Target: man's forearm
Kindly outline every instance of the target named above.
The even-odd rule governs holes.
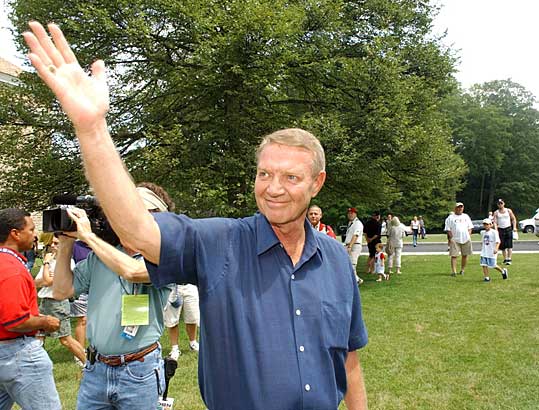
[[[147,283],[150,282],[150,278],[143,261],[134,259],[106,242],[92,233],[88,233],[82,238],[94,252],[101,261],[111,270],[131,282]]]
[[[152,262],[158,262],[160,244],[155,242],[156,235],[159,231],[152,217],[147,211],[135,188],[134,184],[121,159],[108,132],[105,118],[101,122],[90,128],[81,129],[75,124],[76,133],[79,140],[87,178],[95,192],[111,224],[113,229],[123,243],[131,248],[139,250]]]
[[[353,351],[348,353],[345,364],[347,379],[347,391],[344,398],[345,403],[348,410],[368,410],[366,389],[365,387],[363,375],[357,352]]]
[[[26,320],[18,325],[8,329],[9,331],[16,332],[27,332],[35,330],[44,329],[48,327],[50,320],[50,316],[31,316]]]
[[[72,297],[74,293],[73,280],[73,273],[71,269],[71,260],[73,249],[74,241],[73,239],[61,238],[56,257],[55,275],[54,277],[52,286],[54,299],[59,300],[63,300]]]

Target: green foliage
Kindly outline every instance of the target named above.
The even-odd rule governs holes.
[[[539,205],[539,193],[536,188],[539,177],[539,171],[536,164],[539,153],[539,112],[533,107],[534,97],[520,85],[508,80],[477,84],[468,92],[449,98],[446,107],[453,132],[453,142],[469,167],[466,186],[458,196],[466,203],[467,210],[477,217],[482,217],[495,207],[495,200],[499,197],[505,198],[507,205],[517,212],[529,216]]]
[[[440,112],[440,99],[454,88],[452,56],[429,33],[435,8],[426,1],[414,0],[323,1],[215,0],[180,1],[164,0],[98,1],[12,0],[14,26],[22,31],[28,19],[59,22],[84,67],[97,57],[104,58],[109,71],[112,100],[109,124],[116,145],[136,179],[152,180],[168,188],[181,210],[195,216],[213,215],[236,216],[252,213],[256,208],[252,195],[255,149],[261,136],[282,127],[302,126],[319,136],[327,151],[328,179],[320,199],[326,209],[341,205],[342,199],[368,208],[394,208],[401,213],[420,204],[424,213],[433,212],[431,197],[443,191],[438,200],[445,207],[457,189],[464,169],[450,144],[448,128]],[[30,74],[24,76],[25,92],[33,101],[21,105],[21,112],[7,116],[4,125],[25,117],[38,128],[48,126],[49,134],[61,135],[61,141],[73,141],[73,133],[39,80]],[[73,175],[80,176],[75,153],[69,159]],[[35,200],[22,192],[17,192],[17,200],[30,204]],[[56,190],[56,185],[45,185],[46,190]]]

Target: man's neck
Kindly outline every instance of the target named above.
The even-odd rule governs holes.
[[[0,243],[0,247],[8,248],[15,251],[22,254],[23,250],[20,250],[16,242],[10,241],[5,241],[7,242]]]
[[[304,248],[306,234],[305,232],[303,220],[299,220],[282,225],[271,225],[277,237],[284,247],[285,250],[291,259],[294,266],[298,263]]]

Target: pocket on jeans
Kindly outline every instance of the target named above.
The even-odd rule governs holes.
[[[143,362],[137,360],[132,362],[129,362],[126,366],[126,372],[130,378],[136,381],[143,381],[153,377],[156,378],[155,371],[158,367],[159,362],[155,360],[151,357],[145,357],[145,361]]]

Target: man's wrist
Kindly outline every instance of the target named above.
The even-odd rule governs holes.
[[[95,239],[96,235],[91,231],[87,231],[89,232],[83,232],[79,233],[79,238],[83,241],[87,243],[88,245]]]

